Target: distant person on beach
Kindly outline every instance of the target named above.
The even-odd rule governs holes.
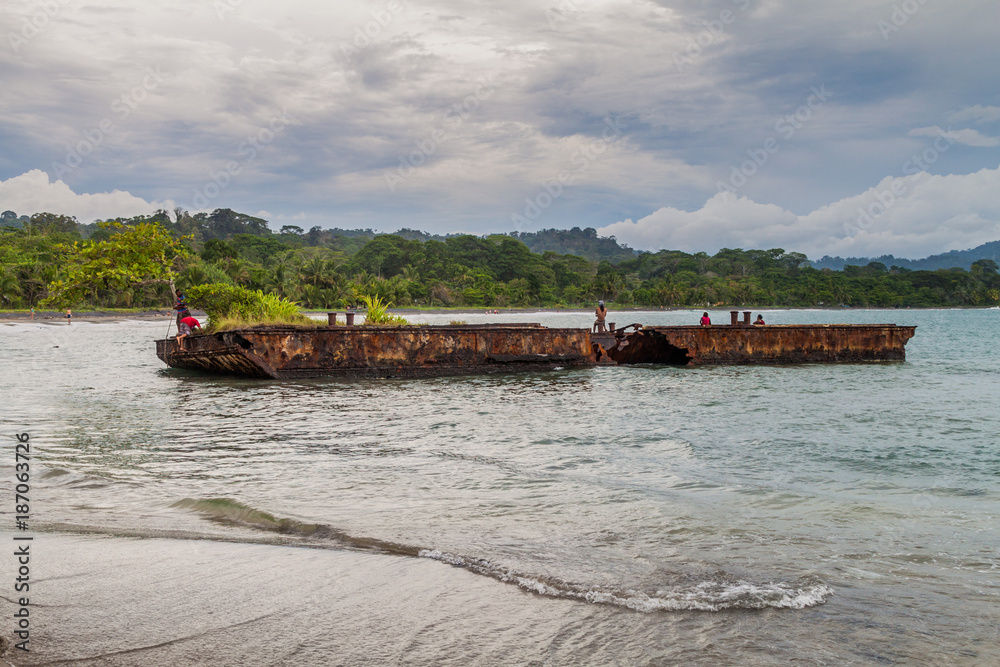
[[[711,326],[711,321],[708,312],[703,312],[703,316],[700,319],[700,326]]]
[[[598,302],[598,306],[595,312],[596,318],[595,322],[592,328],[593,332],[606,332],[606,327],[605,323],[607,315],[607,310],[603,300]]]
[[[756,325],[764,325],[766,324],[762,316],[763,315],[758,314],[757,318],[754,322],[753,324]]]
[[[30,311],[30,315],[29,319],[34,320],[35,313],[35,309],[32,307]]]
[[[183,339],[193,333],[193,329],[201,329],[200,322],[195,318],[189,315],[179,321],[178,328],[179,330],[176,339],[179,348],[183,350]]]
[[[68,309],[67,308],[65,317],[67,318],[67,324],[71,326],[72,320],[72,313],[70,309]]]

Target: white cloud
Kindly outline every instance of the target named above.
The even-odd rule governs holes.
[[[91,194],[76,194],[62,181],[50,182],[48,173],[35,169],[0,183],[0,206],[5,210],[12,210],[19,215],[31,215],[35,213],[46,212],[74,216],[80,223],[89,223],[95,220],[149,214],[160,208],[168,210],[173,209],[173,201],[149,202],[120,190]]]
[[[994,123],[1000,121],[1000,107],[996,106],[986,106],[976,105],[952,114],[948,117],[948,121],[954,123],[961,122]]]
[[[927,136],[936,137],[941,136],[954,142],[974,147],[995,147],[1000,146],[1000,138],[986,136],[973,129],[949,130],[944,130],[938,126],[931,126],[929,127],[917,128],[910,131],[908,136]]]
[[[611,235],[633,247],[650,250],[665,248],[689,251],[715,251],[722,247],[767,248],[779,247],[805,253],[814,259],[826,255],[874,256],[885,254],[915,258],[956,249],[965,249],[1000,239],[1000,171],[999,167],[964,175],[937,176],[922,172],[913,176],[886,178],[873,188],[802,215],[796,215],[778,206],[759,203],[727,193],[717,194],[696,211],[683,211],[669,207],[662,208],[637,221],[626,220],[598,229],[601,235]]]

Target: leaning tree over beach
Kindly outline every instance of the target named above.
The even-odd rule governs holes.
[[[42,305],[63,307],[84,301],[91,295],[101,292],[122,292],[126,290],[156,285],[169,285],[172,296],[176,298],[175,280],[178,274],[178,263],[190,254],[183,242],[191,237],[176,238],[156,222],[147,222],[131,225],[114,222],[99,223],[99,227],[110,232],[110,236],[100,241],[81,241],[59,246],[65,270],[64,277],[49,284],[49,294]]]

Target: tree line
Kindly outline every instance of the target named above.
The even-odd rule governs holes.
[[[162,281],[142,279],[135,249],[125,255],[100,252],[117,235],[136,229],[160,230],[176,241],[178,252],[171,255],[171,274],[180,290],[207,284],[235,285],[290,299],[312,309],[341,308],[375,296],[396,307],[589,307],[600,298],[619,307],[704,307],[708,306],[787,307],[844,306],[889,307],[980,306],[1000,304],[1000,275],[994,260],[978,260],[966,269],[915,271],[875,262],[838,271],[812,268],[804,254],[779,249],[758,250],[724,249],[713,255],[670,250],[637,253],[598,236],[593,229],[551,230],[533,234],[436,236],[405,229],[391,235],[365,230],[304,230],[290,224],[273,233],[265,220],[226,209],[192,215],[179,209],[102,224],[82,225],[71,217],[42,213],[27,218],[5,213],[0,230],[0,307],[11,309],[37,307],[82,270],[81,257],[101,268],[101,279],[87,281],[85,289],[59,292],[77,308],[160,308],[170,303],[171,289]],[[543,249],[546,240],[572,253]]]

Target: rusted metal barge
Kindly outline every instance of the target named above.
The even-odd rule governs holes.
[[[404,377],[470,374],[507,370],[537,370],[559,366],[582,366],[595,364],[593,346],[587,330],[547,328],[537,324],[504,325],[392,326],[322,326],[316,327],[264,326],[189,337],[181,350],[173,339],[157,341],[157,354],[168,366],[252,377],[286,378],[320,376],[383,377]]]
[[[905,360],[905,344],[914,335],[915,327],[890,324],[869,325],[777,325],[740,327],[718,326],[664,326],[644,327],[625,335],[593,335],[594,341],[600,344],[611,360],[618,364],[650,363],[680,365],[729,365],[901,361]]]
[[[635,324],[604,333],[592,333],[588,329],[550,328],[535,324],[502,324],[426,326],[263,326],[188,337],[181,348],[174,339],[157,340],[157,356],[170,367],[249,377],[286,378],[325,376],[372,377],[416,377],[607,365],[652,364],[693,365],[722,364],[774,364],[897,361],[905,360],[905,344],[915,334],[915,327],[890,324],[852,325],[779,325],[757,326],[737,322],[734,314],[731,326],[645,326]]]

